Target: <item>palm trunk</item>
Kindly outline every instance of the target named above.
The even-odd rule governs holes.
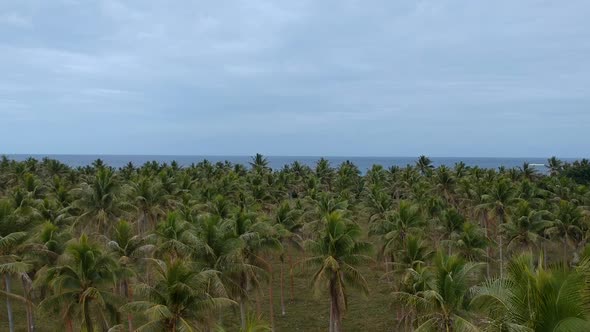
[[[329,316],[330,314],[329,321],[329,332],[334,332],[334,311],[333,307],[334,305],[332,299],[330,302],[330,309]]]
[[[84,309],[84,321],[86,328],[86,332],[92,332],[95,330],[94,329],[91,316],[89,311],[90,311],[88,300],[87,299],[85,303],[84,301],[84,306],[83,311]]]
[[[290,274],[290,301],[293,302],[294,300],[294,279],[293,268],[293,264],[291,255],[289,255]]]
[[[124,293],[125,297],[127,298],[129,302],[132,302],[133,301],[133,297],[132,292],[129,287],[128,279],[126,279],[123,281],[123,285]],[[128,313],[127,318],[129,331],[133,331],[133,328],[132,315]]]
[[[563,265],[564,269],[566,268],[568,264],[567,263],[567,235],[563,237]]]
[[[491,259],[490,247],[489,242],[488,243],[486,247],[486,276],[489,280],[490,276],[490,257]],[[482,221],[483,225],[482,226],[484,230],[485,234],[486,242],[490,240],[489,239],[488,228],[488,221],[487,212],[483,211],[483,217]]]
[[[246,300],[243,295],[242,297],[241,295],[239,302],[240,311],[241,325],[242,330],[245,331],[246,329],[247,322],[246,319],[246,313],[247,307]]]
[[[262,316],[261,315],[261,291],[262,290],[258,289],[256,291],[256,312],[258,317]]]
[[[275,332],[274,319],[274,314],[273,283],[273,272],[272,267],[269,263],[269,271],[270,275],[269,286],[269,310],[270,320],[271,332]]]
[[[13,315],[12,307],[10,298],[8,295],[6,299],[7,310],[7,314],[9,326],[9,330],[10,332],[14,332],[15,331]],[[6,294],[11,294],[11,278],[10,274],[4,274]]]
[[[281,259],[280,272],[280,300],[281,304],[282,316],[285,316],[286,312],[285,308],[284,295],[284,263]]]
[[[542,251],[543,259],[542,257],[543,263],[542,261],[543,267],[544,268],[546,268],[547,263],[546,252],[546,245],[543,241],[542,246]]]
[[[31,290],[31,285],[32,281],[26,273],[23,273],[21,276],[25,298],[27,300],[26,304],[27,324],[27,328],[28,332],[35,332],[34,312],[33,308],[30,294]]]
[[[66,318],[66,330],[67,332],[71,332],[75,331],[73,329],[73,324],[71,318],[67,317]]]
[[[384,254],[384,258],[383,256],[384,262],[384,268],[387,281],[387,282],[391,282],[389,272],[389,256],[388,254]]]
[[[333,328],[333,332],[341,332],[341,315],[339,305],[339,299],[336,282],[337,275],[335,274],[330,281],[330,286],[331,308],[331,319]]]
[[[500,272],[500,277],[502,280],[503,276],[504,269],[503,258],[503,238],[501,232],[501,226],[503,223],[503,217],[499,217],[499,225],[497,225],[497,231],[496,229],[498,240],[499,238],[499,252]]]

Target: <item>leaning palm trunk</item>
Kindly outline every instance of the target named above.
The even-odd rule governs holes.
[[[11,278],[10,274],[6,273],[4,276],[6,293],[8,294],[6,301],[7,307],[7,315],[9,326],[9,330],[10,332],[14,332],[15,331],[12,307],[10,298],[11,290]]]

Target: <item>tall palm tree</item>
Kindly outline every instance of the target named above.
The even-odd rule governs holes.
[[[140,235],[154,227],[156,222],[164,213],[164,209],[169,201],[170,197],[164,190],[160,181],[145,177],[143,177],[137,180],[131,181],[126,187],[126,194],[129,201],[123,205],[130,207],[134,211],[137,216],[137,225]]]
[[[151,259],[152,264],[154,265],[155,279],[153,284],[138,284],[135,291],[146,300],[130,302],[122,307],[123,311],[136,312],[146,315],[147,322],[138,328],[137,331],[163,331],[170,332],[191,331],[211,328],[212,322],[208,321],[211,312],[236,303],[228,299],[223,285],[218,276],[218,272],[213,270],[200,270],[191,263],[180,260],[169,262]]]
[[[552,157],[547,160],[547,165],[546,163],[545,167],[548,168],[551,176],[555,176],[559,174],[563,168],[563,162],[553,155]]]
[[[102,232],[109,230],[113,226],[113,222],[121,215],[120,203],[118,196],[120,187],[117,181],[117,177],[110,168],[100,167],[97,171],[95,176],[90,178],[87,182],[82,183],[78,193],[80,198],[72,204],[79,212],[75,222],[74,226],[82,230]]]
[[[6,296],[7,314],[10,332],[14,332],[15,330],[11,299],[12,293],[12,276],[16,274],[22,274],[26,272],[30,269],[30,264],[22,261],[16,254],[15,250],[27,237],[27,233],[23,232],[15,232],[0,237],[0,273],[4,282]]]
[[[539,246],[544,239],[544,233],[547,228],[552,225],[549,211],[543,210],[534,210],[527,201],[520,201],[515,209],[513,218],[509,222],[502,225],[502,231],[508,241],[507,245],[507,249],[511,251],[518,251],[525,249],[532,252],[533,249],[540,250]]]
[[[439,227],[446,242],[448,247],[448,255],[451,255],[452,245],[455,240],[459,235],[463,229],[463,225],[467,222],[465,217],[461,213],[455,209],[450,208],[446,210],[441,214],[440,219],[441,224]]]
[[[476,262],[481,262],[489,258],[487,255],[486,250],[488,246],[488,241],[483,231],[478,225],[471,222],[466,222],[462,225],[462,229],[455,237],[454,246],[457,250],[458,255],[469,261]]]
[[[79,239],[69,244],[62,262],[54,267],[48,269],[45,278],[40,280],[49,284],[54,289],[54,294],[46,298],[39,305],[47,310],[59,310],[68,331],[73,331],[74,320],[78,320],[88,332],[93,332],[97,323],[104,330],[118,323],[117,309],[121,301],[119,297],[111,291],[115,280],[114,270],[116,265],[114,259],[109,255],[97,244],[93,242],[83,233]]]
[[[496,233],[498,244],[500,277],[503,278],[504,266],[504,256],[503,249],[504,251],[503,234],[497,230],[506,220],[512,208],[518,201],[516,194],[516,190],[512,184],[506,179],[502,178],[495,182],[488,194],[483,195],[482,200],[485,202],[479,206],[488,210],[492,216],[496,218]]]
[[[198,237],[195,233],[194,228],[191,223],[182,219],[179,213],[175,212],[170,212],[165,219],[158,224],[154,233],[157,244],[154,254],[158,257],[163,257],[173,261],[179,259],[187,259],[195,255],[196,249],[202,247]]]
[[[117,265],[114,272],[121,285],[123,294],[129,301],[133,301],[133,293],[130,283],[137,275],[140,261],[145,258],[153,251],[154,247],[152,244],[149,244],[146,238],[132,233],[131,226],[127,221],[121,219],[114,229],[114,235],[108,241],[107,245],[117,259]],[[129,331],[133,331],[133,320],[131,314],[128,317],[128,327]]]
[[[579,207],[568,201],[562,200],[554,207],[553,218],[551,222],[551,226],[546,229],[546,233],[550,236],[560,238],[562,242],[563,263],[567,265],[568,263],[568,247],[576,247],[581,240],[586,231],[587,228],[584,222],[584,217]]]
[[[431,159],[423,155],[421,155],[416,162],[416,166],[420,172],[424,175],[428,174],[434,167],[432,163]]]
[[[357,288],[368,294],[368,286],[366,280],[357,268],[358,265],[371,260],[366,254],[370,251],[370,243],[359,240],[361,233],[359,226],[344,219],[342,212],[334,211],[327,216],[325,220],[326,224],[323,232],[316,240],[312,240],[307,243],[307,248],[312,256],[302,261],[301,264],[307,264],[318,267],[312,279],[315,291],[328,290],[330,301],[330,315],[329,332],[339,332],[343,329],[341,325],[342,315],[347,307],[347,285]]]
[[[251,162],[249,163],[253,170],[260,173],[270,171],[271,169],[269,165],[268,159],[258,152],[254,157],[251,158]]]

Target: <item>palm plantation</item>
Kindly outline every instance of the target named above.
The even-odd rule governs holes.
[[[99,160],[88,166],[73,168],[52,159],[16,161],[4,157],[0,161],[0,263],[2,307],[0,329],[11,331],[358,331],[590,331],[590,254],[590,198],[588,160],[566,163],[554,157],[547,160],[546,171],[540,172],[527,163],[517,168],[484,169],[460,163],[453,167],[435,166],[427,156],[421,156],[414,165],[385,167],[377,165],[363,171],[349,161],[336,166],[322,158],[312,167],[296,162],[275,171],[260,153],[247,165],[203,161],[192,165],[149,163],[115,169]]]

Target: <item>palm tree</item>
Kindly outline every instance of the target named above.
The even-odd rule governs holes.
[[[193,226],[187,221],[182,219],[177,212],[170,212],[165,220],[160,222],[157,226],[154,234],[157,241],[157,247],[154,252],[156,256],[168,258],[173,261],[179,259],[187,259],[194,255],[196,251],[201,245],[199,239],[196,235]]]
[[[27,233],[23,232],[15,232],[5,235],[7,236],[0,236],[0,273],[4,282],[6,294],[7,313],[10,332],[14,332],[15,328],[11,301],[12,291],[11,286],[12,280],[12,276],[16,274],[22,274],[26,272],[30,269],[30,264],[21,261],[14,250],[27,238]]]
[[[262,154],[258,153],[253,157],[252,156],[252,161],[249,163],[253,170],[260,173],[266,172],[271,170],[272,169],[268,166],[269,164],[268,159],[263,156]]]
[[[316,291],[328,289],[330,299],[330,317],[329,332],[338,332],[342,331],[341,322],[343,313],[347,307],[347,297],[346,288],[347,284],[368,294],[368,286],[366,280],[356,266],[372,259],[366,255],[370,250],[370,244],[359,240],[361,233],[359,226],[344,219],[342,212],[334,211],[326,217],[324,231],[317,240],[312,240],[307,243],[307,247],[312,257],[305,259],[300,263],[317,267],[312,280]]]
[[[78,319],[88,332],[94,331],[95,322],[99,324],[103,330],[108,328],[118,322],[117,309],[121,301],[111,290],[115,279],[114,271],[116,264],[112,257],[105,253],[101,247],[90,240],[86,235],[82,234],[79,239],[69,244],[62,262],[54,267],[48,269],[45,278],[38,280],[47,283],[54,289],[54,294],[41,301],[40,306],[48,310],[60,309],[67,331],[73,331],[73,320]]]
[[[590,331],[590,319],[588,315],[588,307],[590,303],[587,282],[589,276],[587,263],[575,270],[565,271],[561,269],[553,270],[547,270],[535,265],[530,253],[515,257],[508,265],[506,279],[500,278],[487,281],[482,285],[474,288],[474,297],[471,303],[472,308],[478,308],[487,314],[491,319],[485,321],[491,331]]]
[[[463,229],[463,225],[466,223],[466,219],[460,212],[456,210],[451,208],[446,210],[442,213],[440,218],[441,224],[439,228],[441,229],[443,237],[444,237],[448,247],[448,255],[451,255],[451,251],[453,243],[455,239],[460,233]]]
[[[584,222],[582,213],[579,207],[568,201],[562,200],[555,206],[555,210],[553,213],[553,219],[551,222],[551,226],[546,229],[546,233],[550,236],[560,238],[562,242],[563,265],[567,265],[568,247],[576,247],[579,242],[581,241],[586,229]]]
[[[547,165],[546,163],[545,167],[548,168],[551,176],[555,176],[559,174],[563,168],[563,162],[553,155],[552,157],[547,160]]]
[[[404,244],[407,237],[421,233],[424,225],[424,219],[419,206],[408,201],[400,201],[398,209],[392,213],[388,214],[383,221],[372,225],[369,235],[376,235],[380,236],[381,247],[379,253],[383,257],[386,271],[390,262],[394,255],[400,248]]]
[[[102,232],[109,230],[112,226],[113,221],[121,214],[120,205],[118,198],[119,186],[116,179],[116,176],[110,168],[100,167],[94,176],[87,182],[82,183],[79,194],[80,198],[73,203],[73,206],[80,212],[73,226],[78,226],[83,230],[87,229]]]
[[[486,251],[488,245],[488,241],[483,231],[478,225],[471,222],[466,222],[462,225],[462,229],[460,233],[456,234],[455,239],[454,246],[457,250],[458,255],[469,261],[476,262],[480,262],[488,259]]]
[[[130,302],[122,307],[123,311],[142,313],[146,316],[147,322],[138,328],[137,331],[165,331],[170,332],[199,330],[203,328],[211,328],[212,322],[207,322],[211,312],[236,303],[227,298],[224,287],[219,278],[217,270],[200,270],[189,262],[178,260],[167,262],[151,259],[154,266],[155,278],[153,285],[141,283],[136,286],[136,292],[146,300]]]
[[[420,172],[424,175],[428,174],[434,167],[432,163],[431,159],[423,155],[422,154],[416,162],[416,166]]]
[[[475,284],[477,277],[477,271],[482,264],[466,262],[458,256],[447,256],[440,250],[435,259],[435,265],[428,280],[424,280],[425,289],[414,293],[404,292],[395,292],[394,296],[408,307],[416,307],[420,316],[417,331],[479,331],[472,321],[473,316],[467,308],[470,287]]]
[[[531,252],[534,249],[540,250],[539,246],[544,239],[543,236],[546,229],[551,225],[551,221],[547,219],[550,217],[550,212],[543,210],[534,210],[527,201],[520,201],[514,211],[514,215],[508,223],[503,224],[501,230],[508,240],[507,249],[514,251],[519,251],[525,249]]]
[[[148,256],[151,251],[153,251],[154,246],[148,243],[146,238],[132,234],[131,226],[126,220],[122,220],[114,227],[114,236],[108,240],[108,247],[118,259],[116,268],[114,272],[121,284],[123,294],[129,301],[133,301],[133,294],[130,282],[137,274],[138,264],[140,260]],[[132,315],[128,315],[128,325],[129,331],[133,331]]]
[[[488,194],[483,195],[482,199],[485,203],[480,206],[485,208],[491,212],[491,215],[495,217],[497,222],[497,228],[505,222],[511,209],[518,200],[515,189],[509,181],[505,179],[501,179],[495,182]],[[504,266],[504,259],[503,250],[504,248],[502,232],[496,231],[498,242],[500,278],[503,278]]]
[[[280,265],[280,298],[282,313],[283,317],[285,314],[284,287],[284,270],[285,256],[288,255],[291,266],[289,267],[292,269],[292,262],[290,254],[286,252],[289,248],[298,250],[302,249],[300,241],[301,241],[301,236],[297,233],[303,225],[300,221],[302,211],[296,208],[292,208],[288,201],[285,201],[278,206],[274,216],[274,221],[280,228],[279,236],[285,250],[279,255]],[[291,273],[291,300],[293,300],[294,294],[293,276]]]
[[[145,177],[143,177],[135,181],[132,181],[126,188],[128,200],[126,204],[136,212],[137,216],[137,226],[140,234],[155,226],[156,220],[164,214],[164,209],[170,197],[164,190],[160,181]]]

